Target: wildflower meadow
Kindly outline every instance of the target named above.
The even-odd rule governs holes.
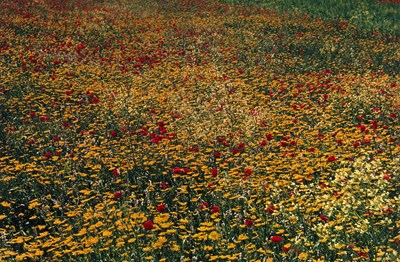
[[[399,193],[400,145],[400,41],[398,31],[370,30],[344,19],[325,19],[301,12],[281,12],[261,6],[211,0],[2,0],[0,7],[0,261],[398,261],[400,245]],[[389,3],[379,2],[383,10]]]

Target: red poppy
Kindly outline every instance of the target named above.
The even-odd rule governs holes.
[[[203,202],[199,205],[199,209],[202,210],[208,208],[209,206],[208,202]]]
[[[327,160],[330,162],[333,162],[337,160],[335,156],[329,156]]]
[[[157,206],[156,209],[158,212],[164,212],[166,209],[167,208],[166,205],[162,204],[161,204]]]
[[[195,146],[190,148],[189,147],[189,151],[194,152],[199,152],[199,147],[197,146]]]
[[[100,103],[100,99],[96,97],[93,97],[90,102],[90,104],[96,104]]]
[[[45,121],[49,121],[50,119],[50,117],[45,115],[43,115],[39,117],[39,120],[44,122]]]
[[[65,122],[61,124],[63,125],[62,126],[66,128],[70,127],[73,125],[69,122]]]
[[[169,183],[167,182],[161,182],[160,185],[161,188],[164,189],[169,188]]]
[[[172,171],[173,174],[181,174],[182,172],[182,170],[178,167],[174,167]]]
[[[280,236],[271,236],[270,239],[271,242],[275,243],[279,243],[283,241],[283,238]]]
[[[269,206],[264,210],[268,213],[273,213],[275,209],[276,209],[274,205],[271,205]]]
[[[367,215],[371,215],[374,213],[370,210],[368,210],[363,214]]]
[[[149,220],[143,223],[143,228],[147,230],[149,230],[153,229],[154,225],[153,226],[153,221],[151,220]]]
[[[249,219],[245,219],[244,222],[245,226],[250,227],[254,225],[254,222],[253,221]]]
[[[391,174],[385,174],[383,178],[383,180],[391,180],[392,178]]]
[[[120,170],[118,169],[114,169],[113,172],[113,176],[116,177],[120,175]]]
[[[377,129],[378,128],[378,124],[377,120],[374,120],[370,121],[371,126],[373,129]]]
[[[267,134],[266,137],[268,141],[271,141],[273,139],[273,135],[271,134]]]
[[[118,136],[118,131],[114,130],[115,131],[111,131],[110,134],[111,137],[115,137]]]
[[[361,124],[359,124],[355,127],[360,130],[362,132],[364,132],[366,130],[366,126],[360,123]]]
[[[156,144],[159,143],[160,139],[161,141],[161,137],[157,135],[155,136],[151,139],[151,142]]]
[[[361,257],[366,258],[370,257],[368,255],[368,254],[362,251],[360,251],[356,253]]]
[[[220,158],[221,156],[221,154],[220,153],[216,151],[216,152],[213,153],[214,157],[216,158]]]
[[[383,210],[385,213],[389,213],[390,214],[395,212],[393,209],[387,208]]]
[[[214,214],[215,213],[219,213],[220,212],[220,208],[217,206],[213,206],[212,210],[210,211]]]
[[[323,215],[320,215],[319,218],[324,221],[328,221],[329,219],[329,218]]]
[[[123,194],[123,192],[121,191],[116,191],[114,194],[114,198],[117,199],[121,198]]]
[[[160,127],[159,130],[159,134],[161,134],[162,135],[167,133],[167,129],[164,127]]]
[[[252,170],[251,169],[247,169],[244,171],[244,175],[247,176],[251,175],[252,174]]]
[[[176,135],[174,133],[170,133],[168,134],[164,137],[170,140],[174,138],[175,138]]]
[[[147,134],[147,128],[146,127],[142,127],[140,131],[140,132],[142,135],[143,136],[147,136],[148,132]]]
[[[371,143],[371,140],[369,139],[363,139],[363,144],[367,144]]]
[[[49,151],[45,153],[44,156],[44,157],[48,159],[52,157],[52,152],[49,152]]]
[[[215,168],[211,171],[212,176],[215,177],[218,175],[218,170],[219,169]]]

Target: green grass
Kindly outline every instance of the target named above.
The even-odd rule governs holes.
[[[381,3],[375,0],[354,0],[350,1],[346,0],[220,0],[223,2],[234,4],[243,4],[256,5],[282,13],[289,12],[310,14],[313,17],[331,20],[346,20],[358,26],[363,29],[372,31],[376,30],[393,35],[400,36],[400,4],[395,4]]]

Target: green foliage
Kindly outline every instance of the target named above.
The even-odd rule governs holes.
[[[400,7],[399,3],[385,3],[375,0],[356,0],[352,1],[342,0],[284,0],[221,0],[231,4],[242,4],[255,5],[276,11],[282,13],[287,12],[308,14],[315,18],[321,18],[325,20],[344,20],[356,25],[362,29],[372,31],[376,30],[390,34],[400,36],[400,24],[399,20],[400,14]]]

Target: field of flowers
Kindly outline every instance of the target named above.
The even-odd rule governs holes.
[[[36,261],[395,261],[399,257],[400,235],[399,203],[400,131],[400,42],[398,37],[361,30],[346,21],[325,21],[298,14],[279,14],[258,7],[235,6],[210,0],[87,0],[2,0],[0,7],[0,260]]]

